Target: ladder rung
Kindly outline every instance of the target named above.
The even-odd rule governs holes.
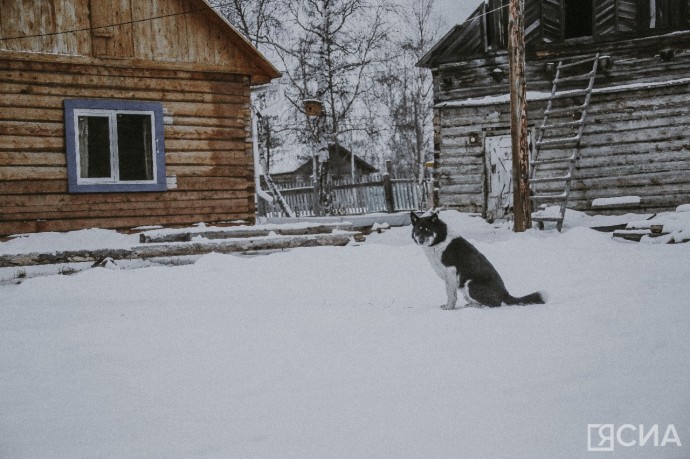
[[[530,161],[530,165],[536,166],[534,165],[550,164],[563,163],[567,163],[575,161],[575,159],[574,155],[569,156],[571,157],[561,158],[556,158],[541,160],[536,160]]]
[[[576,145],[580,141],[580,137],[581,136],[577,135],[572,137],[559,138],[549,139],[543,140],[536,142],[537,147],[541,148],[545,148],[551,147],[568,145],[572,144]]]
[[[572,176],[569,174],[565,176],[548,177],[544,178],[534,178],[529,180],[530,183],[544,183],[562,181],[566,181],[571,180]]]
[[[596,74],[592,71],[589,72],[585,74],[569,76],[556,79],[552,82],[555,84],[558,84],[566,82],[588,80],[592,78]]]
[[[559,69],[562,69],[574,67],[580,65],[587,63],[592,62],[599,59],[599,55],[596,55],[591,57],[575,61],[564,63],[561,61],[558,66]]]
[[[561,201],[567,198],[567,196],[565,192],[555,195],[539,195],[531,196],[530,198],[531,200],[540,201]]]
[[[578,126],[584,123],[584,121],[581,117],[580,119],[573,121],[557,123],[547,125],[543,125],[538,128],[541,130],[545,130],[555,128],[569,127]]]
[[[585,104],[580,104],[582,105],[575,106],[571,106],[552,108],[550,109],[545,111],[545,115],[560,114],[567,113],[571,113],[585,109]]]
[[[579,90],[566,90],[552,94],[549,99],[554,99],[569,98],[589,95],[591,90],[587,89],[581,89]]]

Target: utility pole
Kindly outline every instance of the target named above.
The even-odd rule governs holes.
[[[524,25],[524,0],[509,0],[509,40],[508,44],[510,79],[510,101],[511,123],[513,195],[514,232],[522,232],[531,227],[531,210],[529,188],[529,161],[525,73],[525,48]]]

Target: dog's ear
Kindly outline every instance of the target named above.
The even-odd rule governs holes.
[[[417,223],[419,221],[420,217],[417,216],[414,211],[411,211],[410,213],[411,221],[413,225]]]
[[[438,214],[437,212],[433,212],[430,217],[430,221],[434,222],[438,221]]]

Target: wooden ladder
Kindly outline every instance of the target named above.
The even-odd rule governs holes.
[[[557,65],[551,93],[548,99],[542,124],[538,127],[533,158],[530,162],[530,176],[531,198],[534,208],[540,209],[550,203],[561,206],[558,215],[546,215],[539,211],[532,214],[532,221],[537,223],[540,229],[544,229],[544,222],[556,222],[557,231],[561,231],[571,188],[571,183],[579,157],[579,150],[600,57],[599,53],[591,57],[562,60]],[[587,88],[576,87],[583,82],[587,82]],[[556,101],[564,101],[564,104],[554,103]],[[588,71],[582,73],[585,66]]]

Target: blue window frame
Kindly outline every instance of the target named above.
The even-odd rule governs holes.
[[[153,102],[109,100],[72,99],[64,101],[68,182],[68,188],[70,193],[166,191],[166,186],[163,111],[162,104]]]

